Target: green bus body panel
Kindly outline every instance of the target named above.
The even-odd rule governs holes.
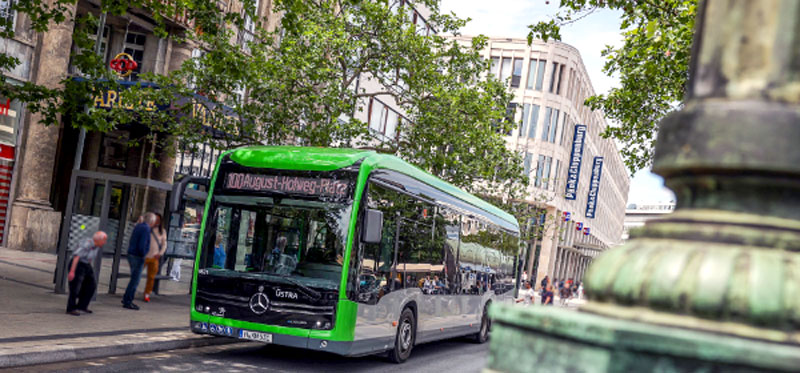
[[[472,195],[453,185],[441,180],[395,156],[377,153],[373,151],[353,149],[286,146],[257,146],[240,148],[230,151],[231,160],[248,167],[293,170],[330,171],[350,166],[362,159],[368,166],[367,170],[362,166],[361,173],[378,169],[390,169],[405,174],[477,207],[510,223],[518,229],[518,224],[514,216]]]
[[[519,224],[512,215],[444,181],[439,179],[393,155],[380,154],[373,151],[349,149],[287,146],[257,146],[230,150],[220,156],[212,177],[199,238],[196,258],[200,258],[206,225],[205,217],[209,216],[210,204],[221,160],[228,154],[233,161],[247,167],[270,169],[319,171],[332,171],[350,166],[362,160],[356,185],[343,263],[350,263],[360,205],[369,175],[375,170],[388,169],[402,173],[474,206],[511,224],[519,233]],[[348,299],[346,293],[349,265],[344,265],[342,272],[335,324],[333,330],[313,330],[261,324],[217,317],[196,312],[194,295],[192,300],[191,320],[212,322],[221,325],[260,331],[335,341],[354,341],[358,304]],[[196,294],[197,273],[195,269],[192,290]]]
[[[369,152],[358,150],[334,148],[321,148],[286,146],[259,146],[241,148],[233,150],[230,155],[231,159],[237,163],[248,167],[293,170],[330,171],[350,166],[367,156]]]

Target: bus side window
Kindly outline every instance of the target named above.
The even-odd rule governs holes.
[[[359,270],[354,272],[358,274],[358,279],[354,282],[358,290],[355,294],[355,301],[368,304],[376,304],[380,298],[394,290],[402,289],[402,280],[399,275],[392,272],[396,231],[396,215],[400,194],[395,191],[370,183],[368,187],[366,200],[368,208],[382,210],[384,219],[382,238],[380,244],[367,244],[359,242],[361,264]]]
[[[454,294],[458,293],[457,287],[458,283],[459,273],[457,261],[459,238],[459,222],[460,216],[452,210],[441,206],[437,208],[436,219],[434,225],[434,244],[433,249],[439,253],[438,256],[433,256],[437,259],[431,263],[434,268],[434,280],[437,280],[437,294]]]
[[[460,287],[459,292],[463,294],[477,294],[481,293],[478,284],[480,280],[478,277],[480,269],[480,258],[481,250],[478,243],[475,242],[480,228],[478,220],[468,216],[462,216],[461,223],[461,228],[459,254]]]

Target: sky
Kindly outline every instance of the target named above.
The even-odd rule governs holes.
[[[528,25],[541,21],[549,20],[558,9],[558,0],[535,0],[441,0],[441,10],[445,13],[454,12],[458,17],[472,19],[461,31],[462,35],[474,36],[480,34],[495,37],[526,38],[528,33]],[[618,85],[618,79],[601,72],[605,61],[601,54],[606,45],[620,46],[622,42],[619,29],[620,21],[620,13],[606,10],[601,10],[561,29],[562,41],[573,46],[579,50],[596,93],[603,93]],[[648,203],[667,202],[675,199],[674,194],[663,186],[663,179],[644,168],[633,175],[629,194],[628,203]]]

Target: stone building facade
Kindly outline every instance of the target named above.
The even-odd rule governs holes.
[[[529,248],[526,269],[529,273],[536,272],[536,285],[545,275],[560,279],[571,278],[580,279],[591,260],[602,251],[620,242],[630,179],[615,143],[600,136],[607,125],[601,112],[591,110],[583,104],[584,100],[595,93],[578,50],[562,42],[544,42],[536,40],[530,46],[525,39],[491,38],[483,54],[491,63],[491,73],[508,83],[514,95],[512,106],[517,126],[507,137],[507,146],[522,153],[524,158],[524,167],[531,180],[527,201],[548,213],[537,221],[544,237]],[[470,39],[462,36],[465,43]]]
[[[72,180],[79,133],[65,116],[58,125],[45,126],[38,115],[25,112],[24,105],[9,101],[9,110],[0,109],[0,229],[3,246],[21,250],[55,252],[62,223],[68,209],[88,219],[100,219],[97,209],[103,198],[105,184],[89,180]],[[128,139],[145,136],[148,132],[147,126],[135,123],[106,133],[90,132],[86,134],[80,167],[81,171],[169,183],[184,175],[208,175],[219,153],[206,144],[183,144],[175,157],[157,145],[128,146]],[[108,16],[102,35],[102,55],[106,63],[122,52],[130,54],[139,65],[132,75],[119,80],[134,82],[142,72],[166,73],[179,68],[186,60],[204,53],[201,47],[175,41],[172,37],[192,26],[190,21],[179,17],[167,20],[169,36],[162,39],[153,32],[155,24],[144,11],[131,10],[125,17]],[[9,9],[11,2],[5,2],[6,10],[0,9],[0,13],[13,18],[16,33],[13,39],[0,39],[8,52],[23,62],[15,70],[3,73],[12,83],[29,81],[49,87],[57,87],[64,78],[80,77],[81,73],[71,64],[70,53],[75,47],[73,41],[74,24],[67,22],[53,26],[47,32],[37,33],[30,30],[30,21],[25,14],[17,14]],[[145,210],[164,211],[166,192],[146,187],[123,191],[123,185],[112,184],[109,219],[120,219],[121,198],[130,198],[127,220],[132,221]],[[278,17],[272,12],[272,0],[256,0],[259,21],[274,30]],[[98,6],[91,1],[81,0],[68,9],[68,13],[81,15],[90,12],[99,17]],[[219,2],[220,7],[229,12],[241,11],[242,2],[229,0]],[[253,39],[253,29],[238,30],[237,43]],[[73,205],[68,207],[70,183],[77,189]],[[158,165],[146,161],[148,155],[154,155]],[[0,107],[5,104],[0,97]]]

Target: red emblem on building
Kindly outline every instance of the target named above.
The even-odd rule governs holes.
[[[126,53],[118,53],[109,63],[109,67],[113,70],[117,72],[120,77],[126,77],[130,75],[138,66],[137,62],[133,58],[132,56]]]

